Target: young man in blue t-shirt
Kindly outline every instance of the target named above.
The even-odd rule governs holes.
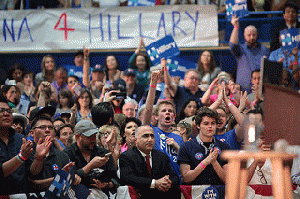
[[[74,62],[75,65],[64,65],[68,72],[68,76],[76,76],[79,78],[79,82],[86,87],[88,87],[87,83],[85,82],[87,78],[89,79],[91,74],[89,56],[90,53],[89,49],[85,49],[83,46],[83,50],[78,51],[75,55]],[[87,74],[85,75],[84,76],[84,72]],[[83,71],[86,70],[88,70],[87,71]]]
[[[83,73],[83,67],[84,53],[83,51],[79,51],[75,54],[74,63],[76,65],[65,65],[63,66],[67,69],[68,73],[68,76],[73,75],[77,75],[75,76],[79,77],[80,82],[82,85]]]
[[[155,137],[155,144],[154,148],[167,154],[171,162],[172,169],[176,172],[179,177],[180,175],[180,170],[179,166],[177,162],[178,153],[180,148],[180,145],[184,142],[180,135],[173,133],[171,128],[174,123],[175,119],[175,108],[174,104],[170,101],[160,101],[157,105],[156,112],[157,110],[156,118],[158,122],[157,127],[152,126],[154,131]],[[151,75],[150,86],[149,92],[147,97],[146,104],[145,113],[143,121],[143,125],[150,125],[153,108],[153,104],[155,99],[155,95],[157,82],[160,75],[164,71],[163,67],[161,71],[153,71]]]
[[[231,149],[236,150],[240,150],[242,145],[242,140],[243,136],[242,125],[244,120],[244,116],[238,109],[230,100],[228,96],[226,96],[225,91],[222,89],[219,93],[218,99],[208,108],[215,110],[219,113],[219,120],[217,123],[217,128],[216,133],[214,137],[221,141],[221,142],[225,142],[230,145]],[[227,123],[228,119],[228,115],[226,113],[226,108],[221,104],[224,102],[230,112],[232,113],[238,124],[235,127],[235,128],[227,132],[225,131],[225,127]],[[240,97],[244,99],[242,100],[246,100],[247,92],[246,92]]]

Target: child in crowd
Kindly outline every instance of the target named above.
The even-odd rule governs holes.
[[[70,90],[63,89],[59,92],[58,97],[58,105],[56,110],[56,114],[61,113],[71,113],[71,110],[70,110],[74,104],[73,96]]]

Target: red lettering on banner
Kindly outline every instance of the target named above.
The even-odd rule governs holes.
[[[68,40],[68,31],[73,31],[76,29],[72,28],[68,28],[67,25],[67,15],[66,13],[62,13],[60,17],[54,28],[54,30],[63,30],[65,33],[65,40]],[[58,27],[60,23],[62,18],[64,18],[64,27],[62,28],[58,28]]]

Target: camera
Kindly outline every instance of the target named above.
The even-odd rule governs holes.
[[[219,80],[219,84],[221,84],[223,82],[226,84],[230,83],[229,82],[229,78],[226,76],[220,76],[218,82]]]
[[[98,168],[95,169],[94,168],[90,174],[88,174],[88,175],[90,179],[90,183],[92,184],[96,183],[92,180],[95,179],[96,179],[102,182],[103,183],[107,183],[111,181],[112,176],[113,176],[111,171],[106,171],[102,169]]]
[[[126,98],[127,94],[126,92],[119,92],[117,93],[116,94],[116,99],[122,99]]]

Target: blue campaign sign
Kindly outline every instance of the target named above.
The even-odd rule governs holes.
[[[298,46],[299,49],[300,45],[299,46],[300,39],[300,29],[294,28],[292,29],[285,29],[281,31],[280,32],[280,36],[281,42],[283,49],[283,50],[287,50],[289,51]]]
[[[167,36],[152,43],[147,46],[146,45],[146,50],[150,58],[150,59],[154,66],[155,65],[159,64],[161,62],[161,58],[170,58],[179,55],[180,53],[179,49],[174,39],[171,35],[167,35]]]
[[[85,199],[87,198],[89,194],[89,190],[84,186],[79,184],[80,185],[72,185],[73,180],[74,182],[75,175],[75,171],[74,167],[72,167],[69,172],[68,172],[58,169],[53,181],[49,188],[46,192],[44,198],[47,199],[59,198],[66,199]]]
[[[130,7],[137,6],[155,6],[155,0],[128,0],[128,6],[132,6]]]
[[[230,21],[231,21],[232,15],[235,15],[240,18],[244,17],[249,15],[249,13],[247,5],[247,0],[226,0],[226,10],[227,20]]]
[[[197,63],[193,62],[177,57],[174,57],[166,59],[169,72],[171,76],[178,76],[182,79],[184,78],[185,74],[186,71],[190,69],[196,69],[197,67]]]

